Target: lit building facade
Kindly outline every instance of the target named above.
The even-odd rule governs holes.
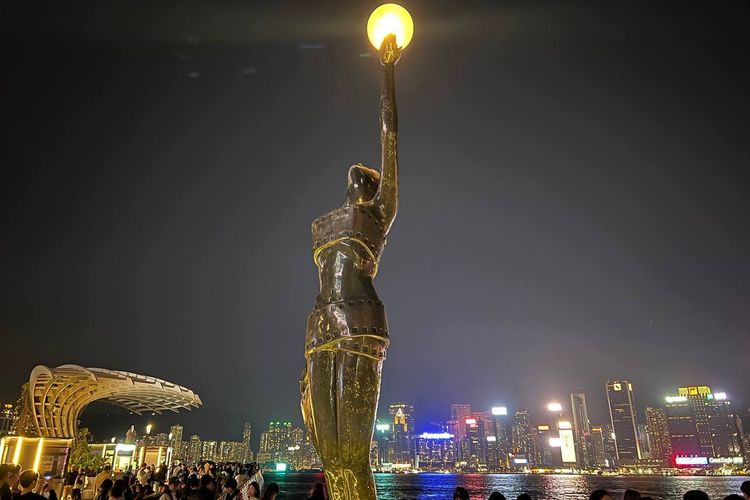
[[[261,434],[259,454],[266,460],[275,461],[283,461],[287,458],[289,449],[292,445],[292,427],[290,421],[270,421],[268,429]]]
[[[665,401],[665,410],[672,451],[678,465],[681,457],[698,457],[705,458],[707,463],[712,459],[742,457],[743,453],[742,435],[731,407],[731,403],[724,393],[715,393],[707,386],[678,387],[678,395],[668,396]]]
[[[511,451],[513,458],[515,468],[523,468],[533,463],[534,449],[534,437],[531,426],[528,411],[524,409],[517,409],[514,413],[511,435]]]
[[[667,419],[664,409],[660,408],[647,407],[645,411],[646,429],[649,438],[650,454],[651,459],[660,461],[664,465],[669,465],[672,457],[672,450]]]
[[[445,470],[452,469],[455,465],[455,458],[454,435],[447,433],[424,433],[414,438],[413,442],[415,461],[415,467],[425,470]]]
[[[249,422],[245,422],[243,428],[242,437],[242,441],[245,445],[245,454],[243,458],[243,463],[249,463],[253,461],[252,442],[252,424]]]
[[[411,439],[415,429],[414,408],[412,405],[404,403],[389,404],[389,411],[391,430],[391,436],[389,444],[388,457],[390,463],[395,464],[408,464],[413,462],[411,455]]]
[[[217,461],[219,458],[217,453],[218,451],[218,445],[217,441],[203,441],[202,444],[200,458],[201,456],[201,460],[213,461]]]
[[[187,455],[185,459],[191,462],[197,462],[201,459],[202,447],[202,442],[201,438],[197,435],[192,435],[189,440],[188,451]]]
[[[472,417],[472,409],[470,404],[450,404],[450,411],[451,417],[448,423],[448,432],[454,435],[454,443],[459,455],[457,458],[461,458],[461,450],[460,444],[465,436],[465,420]]]
[[[606,381],[606,390],[610,416],[610,421],[614,435],[615,447],[615,457],[618,465],[631,465],[641,458],[641,453],[637,431],[637,422],[634,405],[633,390],[632,384],[626,380]]]
[[[16,414],[14,405],[9,403],[2,403],[0,406],[0,436],[4,436],[10,434],[15,427],[16,419]]]
[[[172,448],[172,457],[175,459],[183,459],[182,439],[183,437],[183,427],[178,424],[170,427],[170,445]]]
[[[585,468],[592,466],[593,464],[591,445],[591,427],[589,419],[585,394],[581,393],[571,393],[570,398],[571,402],[573,431],[576,449],[577,463],[578,467]]]

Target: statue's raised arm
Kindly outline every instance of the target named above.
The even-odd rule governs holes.
[[[381,160],[381,176],[378,191],[373,201],[379,207],[385,224],[386,234],[394,219],[398,208],[398,177],[397,144],[398,119],[395,90],[395,65],[401,56],[401,50],[397,45],[395,35],[388,35],[384,40],[380,50],[380,59],[383,66],[383,76],[380,99],[380,127],[382,155]]]

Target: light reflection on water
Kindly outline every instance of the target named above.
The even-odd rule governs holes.
[[[375,474],[379,500],[434,499],[451,499],[453,489],[459,485],[468,490],[473,500],[485,499],[496,489],[512,500],[522,493],[527,493],[537,500],[587,500],[589,493],[596,489],[607,489],[615,492],[617,500],[626,488],[638,490],[645,496],[661,499],[681,499],[683,494],[690,489],[700,489],[706,491],[713,500],[721,500],[730,493],[740,493],[739,486],[748,477],[673,477],[651,476],[593,476],[559,475],[445,474]],[[324,481],[323,474],[301,473],[270,474],[266,475],[266,484],[273,481],[279,483],[284,499],[304,498],[313,484]]]

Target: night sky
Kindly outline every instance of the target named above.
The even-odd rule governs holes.
[[[388,310],[392,342],[384,368],[380,410],[399,399],[415,404],[419,429],[447,416],[450,402],[527,407],[541,419],[543,404],[581,387],[587,394],[593,422],[606,419],[604,380],[623,377],[633,381],[638,408],[656,404],[680,385],[705,384],[726,391],[740,409],[750,405],[750,221],[750,43],[748,2],[414,1],[404,3],[415,19],[415,37],[397,68],[400,133],[401,203],[375,285]],[[245,418],[262,427],[269,418],[300,421],[298,388],[306,320],[317,292],[317,273],[311,257],[310,221],[343,203],[347,168],[358,161],[379,168],[378,101],[380,67],[363,31],[374,2],[149,1],[4,2],[0,12],[0,167],[0,336],[3,342],[0,400],[14,400],[33,366],[71,363],[149,374],[191,387],[204,399],[202,410],[156,421],[157,432],[175,420],[206,438],[237,439]],[[129,417],[91,427],[95,433],[122,432]]]

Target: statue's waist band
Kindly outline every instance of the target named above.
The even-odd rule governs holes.
[[[389,339],[378,335],[366,334],[357,334],[359,335],[343,336],[307,348],[305,353],[306,359],[315,353],[322,351],[342,351],[364,356],[377,360],[384,360],[386,356],[386,350],[389,344]]]
[[[388,325],[383,303],[374,299],[353,299],[323,305],[315,308],[308,317],[306,343],[306,351],[316,348],[324,344],[363,335],[388,341]]]

